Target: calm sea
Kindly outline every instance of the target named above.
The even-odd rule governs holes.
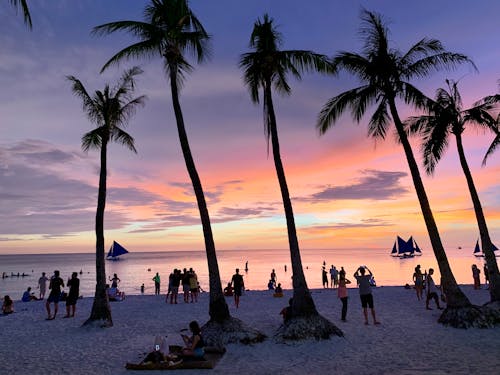
[[[439,276],[437,264],[431,250],[423,249],[423,256],[406,259],[393,258],[389,255],[390,249],[355,250],[351,249],[332,249],[330,250],[301,250],[301,254],[304,271],[309,288],[322,288],[321,269],[324,261],[329,269],[331,265],[344,267],[349,278],[360,265],[367,265],[372,271],[379,286],[403,285],[411,282],[414,267],[419,263],[425,269],[434,268]],[[15,300],[19,300],[23,292],[29,285],[36,292],[37,281],[43,271],[50,277],[57,268],[66,282],[72,272],[79,272],[81,281],[81,294],[86,297],[93,296],[95,287],[95,255],[90,253],[74,254],[10,255],[0,255],[0,274],[4,273],[10,277],[0,279],[0,296],[8,294]],[[151,252],[129,253],[119,261],[106,261],[106,272],[109,277],[116,273],[121,280],[120,289],[129,294],[140,294],[140,285],[145,283],[145,294],[154,294],[154,286],[153,277],[158,271],[162,280],[162,293],[167,291],[168,276],[173,268],[193,268],[196,272],[202,288],[208,291],[208,270],[204,251],[181,251],[177,252]],[[229,282],[236,267],[243,273],[246,289],[261,290],[266,289],[271,271],[275,269],[278,280],[286,290],[291,288],[291,274],[289,250],[226,250],[217,252],[220,275],[223,287]],[[449,260],[458,283],[472,284],[471,266],[474,262],[482,271],[483,259],[474,257],[471,250],[448,250]],[[19,273],[25,277],[10,276]],[[248,271],[243,270],[248,261]]]

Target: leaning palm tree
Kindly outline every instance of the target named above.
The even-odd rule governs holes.
[[[482,206],[464,152],[462,135],[467,125],[479,126],[496,131],[497,127],[494,119],[490,112],[495,108],[495,103],[487,101],[477,104],[468,109],[463,109],[462,99],[457,86],[457,82],[446,80],[448,91],[442,87],[436,91],[435,100],[430,107],[428,115],[414,116],[405,121],[411,132],[421,134],[423,138],[422,150],[424,167],[428,175],[432,175],[437,164],[443,155],[449,143],[448,138],[453,134],[455,138],[458,153],[461,166],[467,182],[473,205],[480,234],[481,242],[489,272],[490,282],[489,290],[491,302],[500,301],[500,275]]]
[[[397,108],[396,101],[400,100],[418,108],[424,108],[429,102],[428,98],[409,82],[412,78],[427,76],[430,72],[443,68],[448,69],[453,68],[462,63],[472,63],[465,55],[447,52],[438,40],[424,38],[415,44],[404,54],[398,50],[389,47],[388,36],[388,29],[378,14],[363,10],[362,15],[362,23],[361,34],[366,38],[362,54],[347,52],[340,52],[332,59],[336,71],[344,70],[358,77],[362,85],[331,98],[324,106],[319,115],[317,126],[320,134],[324,134],[339,118],[348,107],[354,120],[359,123],[370,105],[378,105],[369,122],[369,136],[384,139],[392,120],[396,129],[398,141],[402,144],[433,249],[441,274],[442,286],[447,298],[447,308],[440,318],[440,322],[458,327],[477,323],[468,321],[468,313],[472,305],[458,285],[450,267],[427,196],[414,155]]]
[[[495,121],[496,127],[493,129],[496,135],[496,136],[489,147],[484,157],[482,163],[484,167],[488,158],[496,149],[500,144],[500,113],[498,113]],[[475,105],[486,103],[492,103],[496,104],[500,103],[500,93],[494,95],[488,96],[484,98]],[[500,79],[499,81],[499,92],[500,90]]]
[[[106,199],[107,171],[107,149],[109,141],[120,143],[135,152],[134,139],[126,132],[122,128],[135,112],[137,105],[143,105],[146,96],[132,97],[135,86],[134,77],[143,72],[137,66],[124,73],[115,88],[110,88],[107,83],[103,91],[96,91],[93,96],[89,95],[82,82],[73,76],[66,77],[72,84],[72,91],[74,95],[82,99],[83,109],[90,121],[96,125],[95,129],[85,134],[82,138],[82,148],[85,152],[91,149],[100,149],[100,170],[95,228],[96,236],[96,286],[94,300],[90,317],[84,324],[95,322],[104,326],[112,326],[112,316],[106,292],[105,251],[104,234],[104,215]]]
[[[252,101],[258,105],[260,99],[258,91],[262,89],[264,118],[264,123],[267,140],[271,140],[273,156],[284,207],[288,231],[288,237],[293,275],[293,289],[292,320],[284,327],[283,338],[299,338],[303,336],[312,335],[318,337],[327,337],[332,333],[342,336],[342,332],[331,323],[319,315],[307,285],[303,271],[293,212],[292,205],[286,180],[283,164],[281,159],[276,118],[273,105],[272,93],[273,89],[282,94],[290,94],[291,89],[287,81],[287,74],[292,73],[296,78],[301,79],[301,71],[310,70],[326,72],[330,66],[329,62],[326,56],[303,50],[280,50],[281,36],[273,24],[273,20],[266,14],[263,19],[255,21],[250,40],[250,47],[253,51],[242,55],[239,64],[240,68],[244,70],[244,82],[248,86]],[[296,328],[302,326],[304,318],[309,320],[309,330],[300,331]]]
[[[201,63],[208,57],[209,51],[208,43],[209,36],[201,23],[189,7],[187,0],[151,0],[144,10],[145,21],[119,21],[98,26],[93,29],[93,33],[100,35],[108,34],[118,31],[123,31],[131,33],[140,40],[136,43],[127,47],[117,53],[104,65],[103,70],[124,59],[141,57],[150,58],[158,56],[162,57],[165,71],[170,81],[171,94],[180,142],[185,162],[194,190],[200,214],[203,229],[209,273],[210,296],[209,311],[211,327],[218,327],[211,332],[227,328],[232,332],[239,329],[248,333],[251,340],[258,340],[262,338],[261,334],[242,325],[237,319],[231,318],[222,290],[214,240],[211,227],[209,214],[202,186],[193,158],[187,136],[179,98],[179,93],[184,77],[194,69],[186,58],[185,53],[191,54]],[[216,338],[216,340],[231,341],[236,338],[228,333]],[[210,327],[204,326],[205,337]]]
[[[23,12],[25,25],[26,24],[30,30],[31,28],[32,30],[32,22],[30,13],[28,5],[26,0],[9,0],[12,6],[16,8],[17,11],[20,7]]]

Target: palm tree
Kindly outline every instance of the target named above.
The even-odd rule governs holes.
[[[90,317],[84,324],[88,324],[92,322],[103,322],[105,326],[112,326],[112,318],[106,291],[106,286],[104,234],[104,215],[106,199],[107,159],[107,147],[109,142],[115,142],[120,143],[135,152],[134,139],[126,132],[122,128],[135,112],[137,105],[143,105],[146,96],[131,98],[135,87],[134,77],[143,72],[138,67],[134,67],[124,73],[115,88],[110,88],[107,83],[103,91],[96,91],[93,96],[90,96],[81,81],[73,76],[66,77],[72,84],[72,91],[74,95],[82,99],[83,109],[90,121],[96,125],[95,129],[85,134],[82,138],[82,148],[85,152],[91,149],[100,149],[100,171],[95,228],[96,236],[96,286],[95,295]]]
[[[349,107],[354,121],[360,122],[368,106],[376,104],[376,109],[369,122],[369,136],[384,139],[392,119],[397,133],[398,141],[402,144],[427,228],[434,253],[438,263],[442,279],[442,286],[447,298],[447,308],[439,320],[445,324],[462,325],[461,319],[455,319],[446,314],[452,310],[471,307],[471,303],[458,286],[450,267],[429,203],[414,155],[396,106],[396,99],[419,108],[424,108],[428,102],[428,98],[409,82],[411,78],[427,76],[433,70],[453,68],[462,63],[472,63],[467,57],[461,54],[447,52],[438,40],[424,38],[415,44],[404,54],[398,50],[389,47],[388,38],[388,29],[378,14],[363,10],[361,34],[366,38],[362,54],[347,52],[338,52],[332,61],[337,71],[344,70],[358,77],[363,85],[346,91],[330,99],[323,107],[318,118],[317,128],[323,135]]]
[[[303,50],[280,50],[281,36],[273,24],[273,20],[266,14],[261,22],[260,18],[255,22],[250,39],[250,47],[253,51],[242,55],[238,66],[244,70],[244,82],[249,89],[252,101],[257,104],[260,100],[258,91],[262,89],[263,100],[264,122],[267,140],[271,139],[274,161],[281,192],[286,218],[293,276],[293,292],[292,317],[297,320],[302,318],[319,317],[318,321],[327,320],[319,316],[307,285],[303,271],[295,224],[293,211],[280,152],[276,118],[273,105],[272,94],[273,88],[282,94],[291,94],[291,89],[287,81],[287,74],[291,72],[296,78],[301,79],[301,72],[306,70],[327,71],[330,65],[326,56]],[[328,336],[332,333],[343,335],[340,330],[330,323],[321,325],[327,330],[319,333],[311,330],[312,334],[320,337]],[[291,336],[286,331],[283,336]]]
[[[487,158],[491,155],[500,144],[500,113],[498,113],[495,121],[496,127],[493,129],[496,135],[496,136],[492,142],[485,155],[482,162],[483,166],[486,165]],[[495,104],[500,103],[500,93],[494,95],[488,96],[484,98],[479,102],[474,105],[477,105],[487,103]],[[499,81],[499,92],[500,90],[500,79]]]
[[[24,17],[24,21],[26,25],[27,25],[29,29],[32,29],[32,22],[30,13],[28,5],[26,0],[9,0],[12,6],[16,8],[16,11],[19,7],[22,9]]]
[[[423,134],[423,162],[427,174],[432,175],[437,164],[440,160],[448,145],[448,136],[454,134],[461,166],[466,179],[473,204],[478,225],[483,249],[490,276],[490,292],[491,302],[500,301],[500,276],[487,225],[479,197],[464,152],[462,136],[467,124],[474,125],[497,130],[495,120],[489,112],[494,108],[494,103],[487,101],[476,105],[468,109],[463,109],[462,100],[460,93],[457,87],[457,82],[446,80],[448,91],[440,87],[436,92],[435,100],[431,105],[428,115],[411,117],[405,122],[412,132]]]
[[[209,51],[208,46],[209,36],[198,19],[189,7],[187,0],[151,0],[144,10],[145,21],[121,21],[104,24],[94,28],[93,33],[100,35],[109,34],[118,31],[128,32],[138,38],[138,42],[125,48],[116,54],[104,65],[103,70],[110,66],[124,59],[144,57],[150,58],[159,55],[163,58],[165,70],[169,78],[172,99],[180,142],[187,169],[194,189],[202,222],[209,273],[210,295],[209,315],[212,321],[222,322],[230,318],[229,310],[223,295],[210,219],[200,179],[191,152],[185,128],[183,116],[179,99],[179,90],[185,76],[193,70],[193,66],[186,60],[185,53],[191,54],[200,62],[204,61],[208,56]]]

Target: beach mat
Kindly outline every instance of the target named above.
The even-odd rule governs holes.
[[[167,362],[157,363],[150,363],[152,362],[135,364],[133,363],[127,363],[125,367],[129,370],[169,370],[192,369],[213,369],[217,364],[224,354],[224,352],[206,352],[203,360],[187,358],[182,359],[182,361],[175,362],[169,365]]]

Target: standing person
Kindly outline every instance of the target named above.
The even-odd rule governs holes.
[[[111,288],[118,288],[118,283],[122,281],[118,278],[118,277],[116,273],[115,272],[113,278],[109,278],[109,279],[112,283],[111,286]]]
[[[328,288],[328,283],[327,272],[324,264],[322,267],[322,283],[324,288]]]
[[[42,276],[39,278],[38,282],[38,286],[40,290],[40,294],[39,299],[43,300],[46,292],[46,288],[47,282],[48,281],[50,280],[46,277],[46,273],[44,272],[42,272]]]
[[[368,319],[368,315],[367,308],[370,308],[373,319],[375,325],[381,324],[376,318],[373,300],[373,296],[371,290],[370,280],[373,275],[371,271],[365,266],[360,266],[356,271],[353,276],[357,281],[359,288],[359,292],[365,320],[365,325],[369,325]],[[368,271],[368,275],[364,275],[366,271]]]
[[[334,282],[333,283],[332,287],[337,287],[339,282],[339,272],[336,268],[336,267],[332,265],[333,269],[330,270],[331,275],[331,279],[332,278],[334,279],[330,281]]]
[[[474,264],[472,266],[472,273],[474,284],[474,289],[480,289],[480,272],[481,272],[478,267]]]
[[[173,273],[172,280],[172,285],[170,299],[170,303],[173,304],[178,304],[177,300],[179,288],[182,276],[180,270],[176,269],[175,268]]]
[[[427,294],[426,305],[426,309],[428,310],[432,310],[429,306],[429,300],[434,299],[438,309],[442,310],[439,303],[439,299],[437,294],[438,288],[435,284],[432,276],[434,272],[435,271],[431,268],[430,267],[428,275],[426,277]]]
[[[183,269],[182,278],[183,298],[185,303],[188,303],[189,301],[190,287],[189,278],[190,280],[190,275],[189,270],[188,272],[186,268]]]
[[[272,271],[270,275],[271,280],[273,285],[273,289],[276,285],[276,276],[275,269],[272,269]]]
[[[198,302],[198,281],[197,276],[193,268],[190,268],[190,276],[189,281],[190,287],[191,303],[196,302]]]
[[[168,288],[166,296],[165,302],[168,303],[168,299],[172,292],[172,287],[173,283],[174,273],[175,270],[174,270],[169,274],[168,283]]]
[[[235,305],[237,309],[239,306],[239,302],[241,294],[242,296],[242,291],[244,287],[244,283],[242,275],[239,274],[239,270],[237,267],[235,271],[236,273],[232,276],[232,280],[231,282],[233,286],[234,292]]]
[[[248,261],[246,261],[245,266],[245,272],[248,272],[249,268],[248,270]]]
[[[421,267],[422,266],[418,265],[415,267],[415,271],[413,275],[413,281],[414,281],[417,298],[419,301],[422,300],[423,296],[423,291],[424,277],[421,271]]]
[[[160,295],[160,277],[158,271],[155,276],[154,276],[152,280],[154,281],[155,287],[155,295]]]
[[[487,264],[485,263],[483,268],[485,280],[485,286],[486,286],[488,290],[489,288],[489,272]]]
[[[73,272],[71,277],[72,278],[68,280],[67,285],[69,288],[69,292],[66,301],[66,314],[64,318],[74,317],[76,309],[76,304],[79,297],[79,291],[80,281],[77,276],[78,276],[77,272]],[[71,314],[70,312],[71,309]]]
[[[50,280],[49,287],[50,292],[48,298],[46,302],[46,308],[48,315],[47,320],[52,320],[56,317],[58,310],[58,303],[60,299],[61,294],[61,290],[64,286],[64,281],[60,278],[59,274],[60,274],[58,270],[55,270],[53,275]],[[51,315],[50,303],[54,303],[54,315]]]
[[[347,309],[348,303],[348,296],[347,287],[346,285],[351,283],[350,280],[346,279],[345,276],[345,272],[340,272],[339,274],[338,289],[338,298],[340,298],[342,305],[341,319],[344,323],[346,320]]]

